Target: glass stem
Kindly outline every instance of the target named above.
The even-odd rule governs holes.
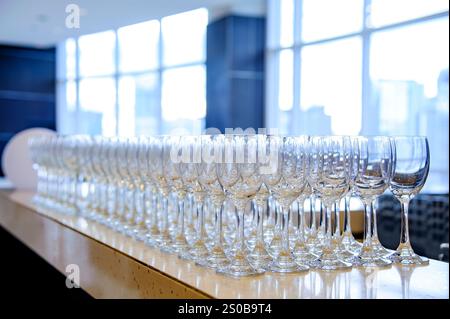
[[[377,212],[375,204],[375,200],[371,203],[372,207],[372,238],[378,240],[377,222]]]
[[[198,239],[202,242],[205,236],[204,217],[203,201],[199,201],[196,206],[198,219],[198,229],[199,235]]]
[[[178,224],[178,234],[179,236],[183,236],[184,234],[184,198],[178,198]]]
[[[265,209],[264,205],[259,205],[257,204],[255,205],[258,216],[257,233],[257,238],[263,242],[264,242],[263,222],[264,221]]]
[[[238,237],[238,250],[242,251],[243,253],[245,246],[245,241],[244,226],[244,222],[245,210],[247,206],[246,204],[240,204],[238,210]]]
[[[223,204],[221,205],[215,205],[216,224],[216,228],[215,241],[216,246],[222,246],[222,237],[223,239],[222,232],[222,214]]]
[[[283,227],[282,232],[282,242],[283,248],[286,252],[290,252],[289,239],[289,224],[290,210],[289,206],[288,208],[282,206],[280,207],[281,211],[281,214],[283,218],[283,222],[282,227]]]
[[[305,233],[305,222],[304,217],[305,219],[304,212],[304,199],[302,199],[298,201],[298,221],[297,225],[298,231],[298,239],[302,242],[304,241]]]
[[[330,204],[326,204],[323,206],[325,206],[323,210],[325,213],[324,219],[323,223],[325,232],[325,239],[326,245],[327,247],[331,247],[332,229],[331,225],[332,215],[331,205]]]
[[[149,211],[152,217],[152,221],[151,224],[153,227],[158,226],[158,217],[157,200],[157,196],[152,191],[151,198],[151,206]]]
[[[364,201],[365,222],[364,225],[365,225],[364,230],[364,245],[370,245],[370,244],[372,237],[372,202],[368,203]]]
[[[321,200],[319,204],[320,206],[320,229],[322,234],[326,237],[327,229],[327,216],[328,216],[327,212],[327,208],[324,209],[324,206]],[[330,228],[330,234],[331,232],[331,225],[328,225],[328,228]],[[330,211],[330,218],[331,216],[331,209]],[[331,218],[329,222],[330,224],[331,222]]]
[[[315,197],[313,194],[310,198],[310,227],[311,231],[315,232],[316,230],[317,224],[316,226],[315,204]]]
[[[349,195],[344,198],[345,209],[344,214],[344,223],[343,230],[344,228],[344,233],[351,234],[352,234],[351,225],[350,203],[351,199],[351,195]]]
[[[168,201],[167,197],[163,195],[161,195],[162,207],[162,212],[164,217],[164,221],[162,225],[163,229],[161,229],[165,232],[168,231],[169,221]]]
[[[336,237],[339,237],[340,235],[340,216],[339,211],[340,213],[339,206],[339,202],[335,202],[334,205],[334,221],[335,225],[334,230],[334,234],[332,234]]]
[[[409,229],[409,222],[408,218],[409,210],[409,200],[404,200],[402,201],[401,202],[401,225],[400,242],[400,246],[410,246]]]

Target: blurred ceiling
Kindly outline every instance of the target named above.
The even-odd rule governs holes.
[[[66,38],[79,35],[102,31],[178,13],[206,6],[210,11],[210,20],[230,12],[238,14],[261,15],[265,13],[265,0],[113,0],[21,0],[0,0],[0,44],[23,45],[39,47],[49,47]],[[80,7],[80,29],[66,29],[65,22],[67,15],[66,6],[73,3]]]

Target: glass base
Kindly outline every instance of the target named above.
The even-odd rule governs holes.
[[[375,252],[378,256],[385,257],[385,258],[392,253],[392,252],[383,247],[381,243],[376,236],[375,238],[372,238],[372,246]]]
[[[309,250],[307,246],[303,243],[297,242],[294,246],[293,251],[293,255],[295,259],[295,262],[300,265],[306,265],[310,267],[311,268],[317,267],[319,257],[311,252]]]
[[[266,271],[261,268],[254,268],[247,259],[244,251],[242,250],[237,250],[233,260],[229,265],[222,268],[218,268],[216,271],[222,274],[233,277],[237,277],[252,276],[262,274]]]
[[[166,231],[162,231],[160,236],[158,239],[158,246],[162,252],[167,252],[167,253],[171,252],[170,247],[172,243],[172,240],[169,232],[167,231],[169,230],[164,230]]]
[[[358,242],[351,233],[345,233],[345,231],[342,235],[341,243],[343,244],[346,249],[355,254],[359,254],[360,251],[362,247],[362,243]]]
[[[225,254],[225,253],[222,247],[218,245],[214,245],[216,246],[213,246],[208,257],[204,260],[199,260],[195,263],[201,266],[205,266],[213,269],[222,268],[227,266],[231,263]]]
[[[271,241],[269,247],[269,253],[270,253],[272,257],[277,257],[280,252],[282,248],[282,238],[280,233],[279,232],[275,232],[274,236]]]
[[[266,249],[263,240],[255,241],[255,245],[253,249],[248,255],[249,262],[250,262],[253,267],[258,268],[266,269],[268,266],[273,260],[272,258]]]
[[[346,262],[340,259],[339,258],[337,254],[333,251],[332,247],[325,247],[320,257],[319,256],[319,260],[317,268],[320,270],[324,270],[329,271],[327,270],[347,269],[352,267],[352,263]]]
[[[197,240],[187,252],[185,251],[181,252],[178,256],[182,259],[193,260],[195,261],[199,260],[203,260],[207,258],[209,254],[209,252],[204,243],[202,240]]]
[[[363,245],[363,246],[359,255],[354,258],[353,262],[355,266],[360,267],[386,267],[391,265],[392,261],[378,254],[374,248],[375,247],[373,247],[369,245]]]
[[[185,252],[187,252],[189,248],[189,245],[183,233],[175,237],[169,249],[170,249],[171,252],[178,254]]]
[[[290,252],[286,251],[282,250],[284,251],[281,251],[277,258],[269,265],[268,270],[275,272],[284,273],[302,272],[305,271],[309,270],[309,266],[302,264],[298,264],[292,256]]]
[[[216,270],[218,273],[233,277],[239,277],[252,276],[259,275],[265,273],[265,270],[261,268],[255,268],[247,261],[242,261],[236,260],[232,263],[227,266],[222,268],[219,268]]]
[[[405,265],[427,265],[429,264],[429,260],[428,258],[417,255],[413,250],[410,245],[404,244],[400,244],[400,245],[394,253],[389,256],[388,255],[389,261],[390,260],[395,263]]]

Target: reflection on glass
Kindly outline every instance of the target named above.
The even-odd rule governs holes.
[[[372,104],[368,111],[367,117],[371,119],[366,134],[401,135],[423,135],[428,137],[430,145],[430,151],[433,155],[428,181],[423,190],[437,193],[448,192],[448,153],[443,145],[448,145],[448,81],[449,31],[448,18],[447,18],[400,28],[374,33],[371,40],[371,58],[370,73],[372,84]]]
[[[294,39],[294,0],[280,0],[280,47],[287,47],[292,46]]]
[[[92,78],[82,79],[79,83],[80,112],[79,125],[79,129],[80,133],[95,135],[98,134],[110,136],[115,134],[116,130],[115,109],[115,88],[114,79],[109,77],[104,78]]]
[[[208,11],[203,8],[166,17],[161,20],[163,48],[163,64],[167,66],[203,61],[205,58],[205,44],[206,28],[208,21]]]
[[[137,76],[124,76],[120,78],[119,83],[119,135],[124,136],[154,135],[158,133],[158,128],[160,116],[158,81],[158,75],[153,73],[152,74]]]
[[[206,114],[206,74],[204,65],[194,66],[170,69],[163,72],[162,85],[162,117],[165,122],[163,130],[167,132],[172,129],[178,127],[183,127],[192,133],[201,131],[203,127],[203,119]]]
[[[106,75],[111,74],[115,71],[114,55],[115,49],[115,35],[114,31],[107,31],[103,32],[81,36],[78,41],[79,49],[79,62],[80,76]]]
[[[140,71],[158,68],[158,51],[159,29],[159,21],[155,20],[149,21],[120,28],[117,31],[119,46],[119,68],[121,72]]]
[[[302,41],[312,41],[360,31],[363,25],[363,10],[364,0],[342,0],[338,1],[332,0],[303,0],[302,17]]]
[[[449,0],[394,0],[396,1],[388,0],[371,0],[369,23],[371,27],[377,27],[400,22],[433,14],[450,10],[449,9]]]
[[[301,61],[301,76],[300,99],[303,121],[301,125],[305,134],[322,134],[355,135],[359,133],[361,128],[361,37],[353,37],[347,39],[306,47],[302,50]]]

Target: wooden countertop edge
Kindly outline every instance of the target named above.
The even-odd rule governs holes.
[[[4,197],[8,200],[13,201],[15,205],[21,206],[31,213],[34,213],[79,234],[80,235],[90,239],[98,244],[110,249],[117,253],[122,255],[148,268],[152,271],[156,272],[184,286],[186,286],[190,289],[205,297],[205,298],[214,299],[214,297],[183,281],[149,265],[138,259],[124,252],[102,242],[97,239],[82,232],[50,216],[33,209],[21,202],[12,200],[9,195],[12,190],[8,190],[2,189],[0,192],[0,196]],[[36,253],[42,258],[51,264],[44,256],[42,256],[25,242],[13,234],[11,234],[15,237]]]

